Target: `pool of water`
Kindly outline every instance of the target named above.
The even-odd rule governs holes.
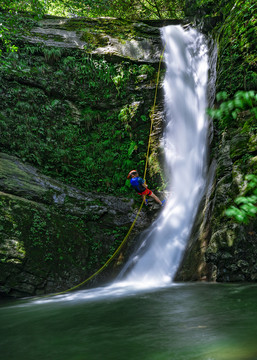
[[[158,360],[257,360],[257,284],[219,284],[191,283],[189,284],[177,284],[166,287],[149,290],[127,289],[118,286],[79,291],[61,296],[37,299],[25,299],[0,303],[0,346],[1,360],[96,360],[100,359],[113,360],[143,359]]]

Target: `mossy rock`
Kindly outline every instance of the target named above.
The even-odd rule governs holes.
[[[230,155],[232,159],[234,158],[243,156],[248,151],[249,143],[249,134],[245,134],[239,133],[232,138],[230,142]]]
[[[73,48],[77,48],[82,49],[88,53],[92,53],[101,56],[109,57],[111,61],[117,61],[117,58],[135,61],[158,63],[161,54],[162,44],[160,37],[160,29],[143,23],[138,23],[126,20],[111,18],[97,18],[93,19],[83,18],[74,18],[70,19],[64,18],[50,18],[45,17],[39,22],[39,26],[31,29],[30,34],[22,37],[27,41],[34,44],[40,43],[50,47]]]
[[[14,296],[32,295],[67,289],[82,281],[101,267],[120,244],[134,219],[137,207],[132,199],[121,198],[108,195],[87,193],[59,182],[41,174],[36,168],[20,162],[18,158],[1,153],[1,160],[0,175],[2,191],[0,195],[0,291],[3,295]],[[132,238],[150,224],[151,220],[143,210],[132,232]]]

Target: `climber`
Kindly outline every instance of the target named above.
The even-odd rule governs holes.
[[[145,180],[140,177],[139,176],[137,171],[135,170],[131,170],[126,178],[130,179],[131,186],[136,190],[138,194],[142,196],[145,204],[146,205],[148,204],[148,200],[146,198],[147,195],[150,196],[158,203],[162,206],[164,205],[165,201],[165,200],[162,201],[150,190],[145,182]]]

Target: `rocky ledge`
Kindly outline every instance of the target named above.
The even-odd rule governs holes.
[[[29,35],[23,36],[25,40],[31,43],[41,43],[47,46],[53,47],[70,48],[79,48],[94,55],[98,55],[107,57],[111,57],[112,61],[117,57],[119,62],[123,58],[135,61],[152,63],[159,62],[162,46],[160,35],[160,28],[142,23],[134,22],[112,18],[97,18],[93,19],[83,18],[61,18],[48,16],[41,20],[38,25],[31,30]]]

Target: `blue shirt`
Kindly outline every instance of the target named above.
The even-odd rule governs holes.
[[[132,186],[138,193],[143,193],[141,192],[145,191],[145,187],[142,186],[142,184],[146,181],[140,177],[133,177],[135,178],[131,178],[130,182]]]

